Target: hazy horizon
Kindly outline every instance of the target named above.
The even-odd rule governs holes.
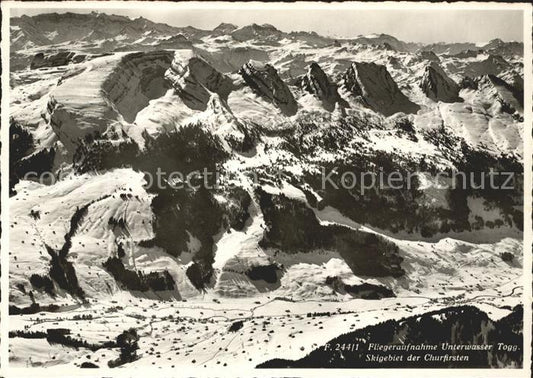
[[[53,8],[40,9],[23,8],[11,8],[11,17],[30,16],[48,13],[85,13],[96,12],[126,16],[133,19],[141,16],[155,22],[163,23],[177,27],[192,26],[201,29],[211,30],[223,22],[234,24],[239,27],[254,23],[261,24],[268,23],[285,32],[298,31],[314,31],[321,35],[339,38],[349,38],[378,33],[389,34],[403,41],[416,43],[461,42],[484,43],[496,38],[506,41],[523,42],[523,10],[447,10],[443,9],[427,10],[414,9],[404,10],[334,9],[205,9],[179,9],[177,4],[176,10],[162,9],[139,9]]]

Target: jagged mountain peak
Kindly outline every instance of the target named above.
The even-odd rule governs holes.
[[[143,35],[149,35],[155,37],[166,37],[179,33],[180,29],[166,24],[153,22],[143,17],[132,19],[126,16],[94,12],[84,14],[68,12],[66,13],[48,13],[31,16],[22,16],[11,19],[11,26],[17,28],[17,32],[11,36],[12,49],[18,50],[30,45],[35,46],[44,46],[57,43],[84,41],[88,43],[107,38],[119,37],[121,41],[115,41],[115,43],[132,49],[132,46],[126,45],[126,43]]]
[[[436,42],[438,43],[433,43],[421,46],[419,50],[425,50],[432,51],[437,54],[443,54],[454,55],[466,50],[476,50],[477,48],[476,44],[471,42],[452,43],[442,42]]]
[[[498,76],[493,74],[486,74],[477,79],[477,93],[478,101],[485,103],[487,107],[492,108],[492,112],[503,112],[512,114],[516,112],[523,113],[523,95],[520,90]]]
[[[219,72],[214,68],[204,59],[191,51],[185,51],[176,53],[170,67],[164,75],[170,82],[184,103],[190,108],[196,110],[205,110],[214,92],[218,95],[225,100],[232,89],[232,81],[225,75]]]
[[[16,23],[18,19],[26,21],[32,21],[37,23],[42,22],[49,22],[62,23],[75,20],[77,21],[82,20],[86,21],[93,20],[104,20],[114,22],[132,22],[135,21],[126,16],[105,13],[102,12],[93,11],[89,13],[66,12],[64,13],[54,12],[48,13],[44,13],[32,16],[24,15],[20,17],[15,17],[11,19],[11,23]]]
[[[493,39],[487,44],[482,47],[482,49],[490,53],[508,56],[512,56],[517,55],[522,56],[524,52],[524,44],[521,42],[514,42],[516,41],[509,42],[505,42],[500,39]]]
[[[428,51],[422,50],[417,53],[417,54],[421,59],[426,60],[433,62],[440,62],[440,58],[432,51]]]
[[[416,104],[411,102],[399,88],[385,66],[370,62],[353,62],[344,75],[344,86],[348,90],[355,96],[361,99],[364,104],[375,111],[384,115],[389,116],[398,112],[409,113],[415,113],[421,108]]]
[[[266,41],[274,41],[280,38],[284,33],[279,30],[272,25],[268,24],[258,24],[254,23],[234,30],[231,34],[233,38],[238,41],[246,41],[254,39]]]
[[[297,103],[291,91],[288,86],[280,77],[277,70],[270,64],[265,64],[261,62],[250,61],[243,66],[239,72],[247,85],[258,95],[277,106],[283,114],[290,116],[297,112]]]
[[[420,45],[414,43],[410,43],[402,41],[395,37],[387,34],[382,33],[380,34],[372,34],[364,36],[359,36],[351,41],[355,43],[367,45],[374,45],[386,47],[389,49],[400,51],[413,51],[417,49]]]
[[[311,62],[311,64],[309,66],[309,70],[311,73],[322,72],[323,74],[323,71],[319,64],[316,62]]]
[[[253,23],[252,25],[251,23],[251,27],[258,29],[265,29],[279,31],[276,27],[271,24],[266,23],[262,24]]]
[[[309,67],[307,73],[301,78],[300,85],[303,89],[317,97],[322,103],[325,109],[329,111],[334,111],[337,104],[342,108],[346,106],[345,102],[340,97],[337,90],[337,86],[335,83],[331,82],[327,75],[316,62],[312,62]]]
[[[230,23],[225,23],[223,22],[213,29],[213,31],[217,32],[221,32],[228,33],[238,29],[238,26],[235,25]]]
[[[499,46],[506,43],[502,40],[503,39],[497,38],[490,40],[487,44],[482,47],[485,48],[491,48],[497,46]]]
[[[420,85],[420,87],[425,94],[434,101],[451,102],[460,102],[459,93],[459,87],[444,71],[437,62],[431,61],[426,65]]]

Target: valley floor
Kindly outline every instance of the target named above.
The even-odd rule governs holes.
[[[93,351],[87,348],[75,348],[59,344],[50,345],[46,338],[38,339],[27,338],[29,334],[56,328],[69,329],[71,337],[95,345],[114,340],[124,330],[136,328],[139,338],[138,359],[126,366],[145,366],[166,367],[181,366],[213,368],[219,366],[252,368],[263,362],[276,358],[294,359],[301,358],[339,335],[391,319],[399,319],[453,306],[472,305],[486,313],[490,319],[497,320],[509,314],[514,306],[521,303],[522,287],[520,280],[514,279],[501,286],[498,293],[494,288],[479,292],[469,292],[459,289],[451,295],[409,296],[374,300],[355,299],[341,302],[329,301],[302,301],[294,302],[287,298],[274,298],[269,296],[241,299],[219,299],[209,296],[187,301],[160,302],[122,294],[107,301],[96,301],[62,312],[46,312],[29,315],[12,315],[9,320],[10,331],[24,331],[10,339],[10,362],[13,367],[42,367],[67,366],[78,367],[87,362],[103,367],[119,356],[119,348],[103,348]]]

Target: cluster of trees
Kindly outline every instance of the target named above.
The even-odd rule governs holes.
[[[38,176],[46,172],[51,172],[55,155],[55,148],[37,150],[36,152],[32,134],[14,120],[10,119],[9,135],[10,133],[9,144],[9,192],[11,196],[16,194],[14,187],[26,174],[30,172],[34,173]]]
[[[109,257],[103,264],[103,266],[114,278],[123,287],[130,290],[145,292],[149,290],[158,291],[174,290],[175,286],[175,283],[168,271],[152,272],[146,274],[140,271],[131,270],[126,268],[119,257]]]
[[[308,252],[319,249],[337,250],[356,275],[379,276],[402,276],[404,272],[400,265],[402,259],[399,254],[398,246],[375,234],[363,232],[336,225],[325,226],[320,224],[313,211],[300,201],[289,198],[282,194],[275,196],[258,187],[256,191],[266,225],[266,231],[260,243],[261,247],[273,247],[289,253]]]
[[[468,360],[443,362],[427,361],[423,358],[427,351],[422,349],[405,352],[399,351],[394,354],[405,355],[402,361],[388,361],[380,362],[367,360],[368,345],[372,343],[384,345],[439,345],[443,343],[456,344],[476,344],[495,345],[502,343],[509,345],[522,345],[523,338],[522,327],[523,306],[516,306],[511,314],[497,321],[493,321],[483,312],[472,306],[457,306],[397,320],[390,320],[347,333],[328,341],[330,347],[320,346],[299,360],[274,359],[259,365],[260,368],[376,368],[462,368],[521,367],[523,363],[523,355],[520,348],[510,351],[493,349],[489,350],[444,350],[440,348],[431,352],[434,356],[468,354]],[[359,343],[359,349],[346,352],[341,349],[334,349],[330,346]],[[406,354],[417,355],[421,359],[407,361]],[[371,351],[377,355],[386,355],[390,352]]]

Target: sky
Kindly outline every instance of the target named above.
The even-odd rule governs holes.
[[[505,41],[523,41],[523,10],[470,10],[466,9],[445,10],[441,9],[427,10],[380,10],[358,9],[245,9],[178,9],[178,4],[172,9],[158,9],[157,3],[146,9],[106,9],[104,13],[123,15],[135,18],[142,16],[155,22],[161,22],[174,26],[192,26],[203,29],[212,29],[222,22],[231,23],[240,27],[253,23],[269,23],[283,31],[313,31],[325,36],[346,38],[375,33],[383,33],[392,35],[403,41],[427,43],[440,42],[487,42],[492,39],[499,38]],[[11,9],[11,17],[55,12],[62,13],[69,11],[80,13],[88,13],[92,11],[104,11],[100,9],[44,9]]]

